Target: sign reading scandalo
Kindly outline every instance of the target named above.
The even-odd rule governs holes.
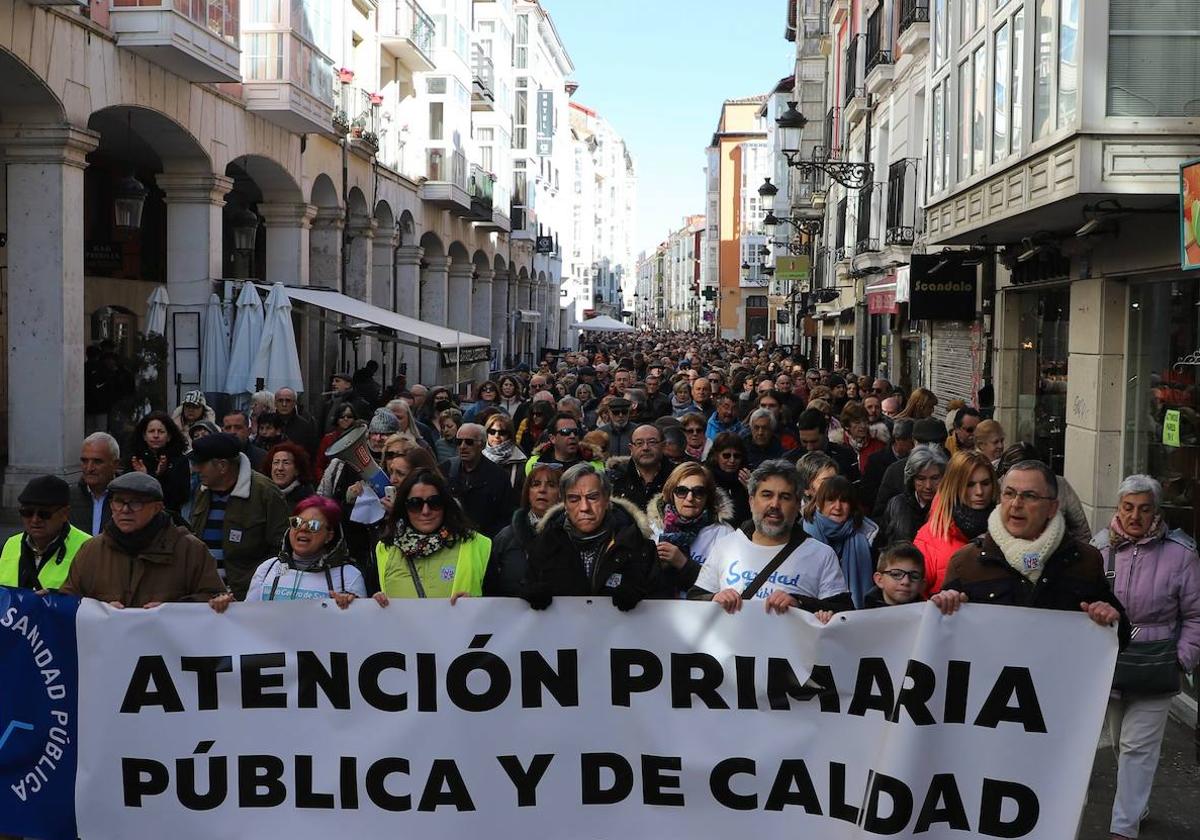
[[[939,254],[911,255],[909,320],[971,321],[975,319],[977,311],[977,266],[964,264],[965,253],[944,252]]]

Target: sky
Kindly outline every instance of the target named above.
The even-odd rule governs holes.
[[[625,140],[634,157],[639,183],[635,251],[650,251],[672,231],[682,226],[683,216],[705,212],[705,151],[715,130],[723,100],[769,93],[780,79],[794,72],[795,45],[785,39],[787,0],[603,0],[541,0],[550,13],[576,69],[574,79],[581,85],[572,100],[598,111]]]

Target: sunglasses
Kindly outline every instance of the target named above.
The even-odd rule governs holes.
[[[577,428],[565,428],[556,430],[555,434],[562,436],[579,437],[581,431]]]
[[[46,521],[52,518],[59,509],[47,509],[24,507],[19,508],[19,515],[24,519],[36,519]]]
[[[707,494],[707,488],[702,485],[694,486],[690,487],[681,485],[677,485],[673,491],[673,496],[678,499],[682,499],[689,496],[694,498],[701,499],[705,498]]]
[[[692,434],[699,434],[704,432],[704,429],[700,427],[690,427],[684,429],[685,434],[691,435]]]
[[[445,505],[444,497],[440,495],[435,495],[427,497],[410,497],[405,502],[405,506],[407,510],[413,513],[421,512],[426,506],[432,511],[440,511],[444,509]]]
[[[461,446],[468,445],[472,446],[480,444],[482,442],[472,438],[460,438],[455,438],[455,442],[457,446]]]
[[[291,516],[288,521],[290,528],[294,530],[307,531],[314,533],[318,533],[324,528],[324,524],[320,520],[312,519],[307,520],[299,516]]]
[[[504,429],[496,428],[487,430],[487,434],[490,436],[495,436],[503,438],[508,438],[510,435],[508,431]]]

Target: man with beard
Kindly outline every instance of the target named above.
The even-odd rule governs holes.
[[[689,594],[690,600],[712,600],[730,614],[738,612],[746,599],[763,602],[768,613],[782,614],[795,607],[815,613],[820,620],[828,621],[835,612],[853,608],[837,556],[830,547],[806,536],[796,524],[801,508],[801,490],[795,467],[788,461],[777,459],[763,462],[751,475],[748,487],[752,521],[717,541]]]
[[[664,458],[662,433],[655,425],[643,425],[636,428],[631,437],[631,457],[627,459],[614,459],[609,462],[612,481],[612,492],[615,497],[625,498],[644,511],[651,498],[660,493],[674,465]]]
[[[630,418],[632,406],[631,402],[623,396],[611,398],[608,405],[610,419],[608,423],[600,425],[598,428],[609,435],[609,453],[614,456],[626,456],[630,454],[630,444],[633,428]]]

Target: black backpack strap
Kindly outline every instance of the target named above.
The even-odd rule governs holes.
[[[800,544],[808,537],[800,525],[793,529],[792,535],[788,541],[767,565],[762,568],[741,594],[743,601],[753,598],[770,577]]]

